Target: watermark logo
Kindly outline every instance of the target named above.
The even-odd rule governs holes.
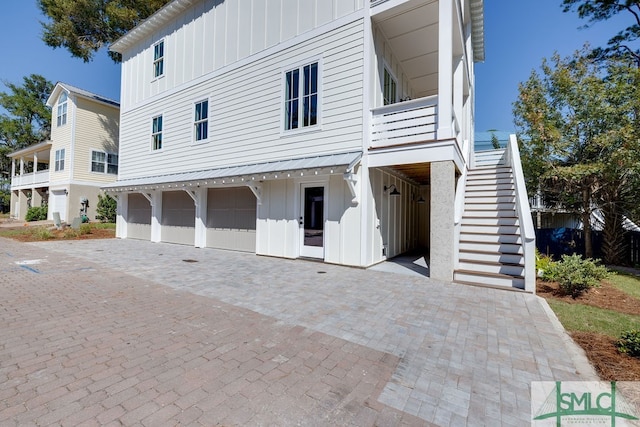
[[[533,382],[531,391],[532,399],[532,426],[538,427],[547,426],[640,426],[640,382],[603,382],[595,381],[573,382],[559,382]]]

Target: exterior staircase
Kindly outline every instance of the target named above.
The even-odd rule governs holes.
[[[460,283],[508,288],[525,289],[525,264],[523,240],[521,233],[521,222],[518,216],[514,172],[505,159],[505,150],[493,150],[476,154],[475,167],[469,170],[467,174],[463,215],[461,219],[459,247],[459,264],[454,273],[454,281]]]

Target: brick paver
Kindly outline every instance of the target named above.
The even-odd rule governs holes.
[[[529,385],[532,380],[577,380],[594,374],[569,355],[566,338],[549,317],[541,300],[533,295],[441,283],[433,280],[308,262],[268,258],[255,255],[129,240],[80,241],[25,244],[0,239],[0,399],[0,425],[218,425],[525,425],[530,421]]]

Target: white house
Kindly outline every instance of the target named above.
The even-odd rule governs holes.
[[[117,180],[118,168],[119,103],[65,83],[57,83],[46,103],[52,110],[51,139],[9,154],[12,160],[11,183],[11,217],[24,220],[28,207],[48,204],[48,217],[53,220],[53,213],[58,212],[62,221],[68,221],[84,213],[91,219],[95,218],[98,196],[103,186]]]
[[[117,236],[253,252],[262,255],[291,258],[307,257],[344,265],[367,267],[419,247],[430,252],[431,277],[451,281],[460,265],[461,226],[467,172],[473,165],[474,62],[484,60],[483,0],[174,0],[113,44],[110,49],[122,54],[120,161],[118,182],[104,187],[119,199]],[[525,287],[520,274],[518,280],[505,282],[504,286]]]

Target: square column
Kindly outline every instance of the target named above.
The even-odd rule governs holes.
[[[128,237],[127,229],[128,215],[128,193],[121,193],[112,195],[117,199],[116,226],[116,237],[124,239]]]
[[[455,164],[451,161],[431,162],[431,193],[430,206],[431,210],[430,227],[430,278],[446,281],[452,281],[455,263],[455,229],[454,225],[455,205]]]
[[[453,65],[452,61],[453,57],[453,0],[440,0],[438,3],[438,64],[438,121],[437,138],[441,140],[448,139],[453,137],[452,123],[453,111]]]
[[[152,203],[151,204],[152,211],[151,214],[151,242],[161,242],[162,215],[162,191],[153,191],[151,194]]]

